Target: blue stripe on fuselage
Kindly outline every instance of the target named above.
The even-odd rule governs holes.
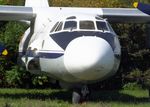
[[[66,31],[62,31],[64,32],[61,32],[50,34],[50,36],[59,46],[65,50],[69,43],[76,38],[84,36],[96,36],[102,38],[108,42],[114,51],[115,46],[114,41],[114,39],[115,35],[109,32],[92,31],[70,31],[72,32]]]
[[[64,53],[60,52],[36,52],[35,54],[35,52],[31,50],[27,50],[26,54],[24,54],[21,52],[19,52],[19,56],[21,57],[25,56],[28,57],[41,58],[48,58],[53,59],[58,58],[64,55]]]
[[[49,58],[53,59],[54,58],[58,58],[64,55],[64,53],[49,53],[39,52],[38,55],[40,58]]]

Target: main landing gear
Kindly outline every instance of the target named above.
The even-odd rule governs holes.
[[[88,100],[89,98],[90,93],[89,89],[85,84],[83,87],[75,89],[74,90],[72,94],[72,103],[75,104],[81,103]]]

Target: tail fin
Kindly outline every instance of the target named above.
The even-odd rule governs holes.
[[[48,0],[25,0],[25,6],[28,7],[49,7],[49,5]]]
[[[141,11],[149,15],[150,15],[150,5],[141,3],[139,2],[134,2],[133,6],[136,8],[137,8]]]

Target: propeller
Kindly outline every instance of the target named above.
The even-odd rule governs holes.
[[[0,44],[0,55],[6,56],[7,54],[8,56],[8,52],[7,49],[3,46],[5,45]]]
[[[138,2],[134,2],[133,5],[136,9],[137,8],[144,13],[148,14],[149,16],[150,14],[150,5],[148,4],[146,4]],[[149,31],[150,27],[150,23],[147,23],[146,26],[146,28],[145,28],[147,36],[146,41],[147,48],[150,48],[150,29]]]
[[[136,9],[137,8],[144,13],[148,14],[149,16],[150,14],[150,5],[148,4],[146,4],[138,2],[134,2],[133,5]]]

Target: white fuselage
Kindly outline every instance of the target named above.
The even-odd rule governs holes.
[[[25,50],[24,46],[30,31],[29,29],[25,32],[24,36],[19,45],[19,50],[20,56],[27,69],[32,73],[44,73],[48,74],[52,78],[71,83],[79,83],[77,82],[85,83],[89,83],[105,79],[113,75],[117,70],[119,66],[120,60],[121,51],[120,50],[120,46],[117,35],[114,32],[106,20],[102,19],[98,15],[101,11],[101,9],[94,9],[89,11],[85,9],[79,9],[69,8],[73,10],[71,10],[64,8],[54,8],[41,8],[43,9],[35,8],[33,12],[37,13],[37,17],[35,23],[34,33],[31,38],[28,39],[28,45]]]

